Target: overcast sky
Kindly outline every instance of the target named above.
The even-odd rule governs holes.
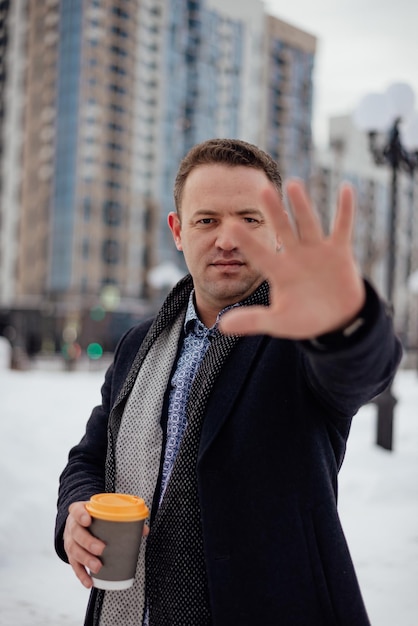
[[[414,0],[314,0],[264,0],[267,12],[296,26],[318,38],[314,79],[314,140],[319,145],[325,145],[327,138],[327,119],[333,115],[351,113],[363,96],[370,92],[383,92],[393,83],[406,82],[413,88],[416,98],[415,108],[418,109],[418,2]]]

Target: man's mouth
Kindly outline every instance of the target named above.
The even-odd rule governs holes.
[[[236,258],[220,258],[212,261],[211,264],[216,265],[243,265],[244,261],[240,259]]]
[[[210,264],[213,266],[221,270],[236,269],[238,269],[244,265],[245,264],[241,261],[235,260],[224,260],[220,261],[216,261]]]

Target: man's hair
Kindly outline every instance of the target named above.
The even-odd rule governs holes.
[[[196,145],[189,151],[180,163],[174,186],[174,197],[176,210],[179,214],[185,183],[192,170],[201,165],[216,164],[224,164],[230,166],[244,166],[263,171],[276,188],[280,196],[282,195],[282,179],[277,164],[272,157],[255,145],[236,139],[214,138]]]

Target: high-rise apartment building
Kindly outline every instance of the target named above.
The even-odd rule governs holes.
[[[177,0],[168,3],[170,7],[167,14],[164,69],[165,85],[163,96],[165,111],[162,118],[163,132],[161,136],[159,169],[161,174],[159,202],[161,207],[160,220],[160,258],[181,262],[181,258],[171,244],[171,235],[166,226],[166,218],[168,211],[173,209],[172,189],[179,161],[193,145],[212,137],[238,137],[258,144],[261,138],[261,118],[263,94],[263,43],[264,21],[263,4],[258,0],[197,0],[187,1]]]
[[[266,116],[262,131],[263,135],[262,144],[278,163],[284,177],[297,176],[307,181],[311,172],[312,134],[311,125],[313,97],[313,87],[312,78],[316,47],[315,37],[276,18],[267,15],[266,20],[266,34],[267,56],[265,64],[266,78],[263,101],[266,107]]]
[[[46,310],[79,320],[82,311],[96,305],[105,289],[114,289],[121,309],[150,296],[148,270],[166,260],[183,266],[166,227],[166,214],[173,209],[172,188],[179,161],[193,144],[214,136],[231,136],[254,142],[268,150],[277,160],[284,174],[309,175],[311,142],[312,72],[316,38],[265,14],[261,0],[46,0],[39,2],[27,0],[0,1],[0,308]]]

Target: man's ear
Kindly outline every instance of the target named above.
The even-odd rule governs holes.
[[[170,212],[167,219],[169,228],[170,228],[176,248],[180,251],[182,251],[181,236],[181,225],[179,216],[177,212]]]

